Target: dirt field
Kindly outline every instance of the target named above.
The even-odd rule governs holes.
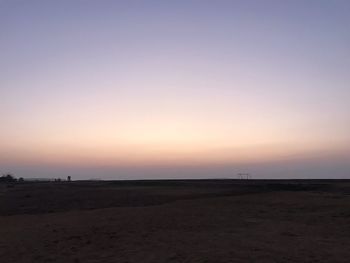
[[[17,262],[139,262],[143,263],[172,262],[196,262],[200,263],[247,262],[350,262],[350,181],[269,181],[209,180],[189,181],[156,181],[28,183],[12,185],[0,184],[0,262],[8,263]]]

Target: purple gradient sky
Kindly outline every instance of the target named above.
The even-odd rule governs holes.
[[[254,178],[350,178],[350,73],[350,1],[267,1],[87,1],[0,1],[0,124],[0,172],[11,172],[24,177],[52,177],[72,175],[76,178],[164,178],[235,177],[238,172],[251,172]]]

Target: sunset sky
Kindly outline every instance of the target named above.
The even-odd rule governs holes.
[[[10,172],[22,177],[54,177],[72,175],[74,179],[104,178],[109,179],[158,178],[236,178],[238,172],[249,172],[255,178],[350,178],[350,1],[294,0],[233,1],[219,0],[134,1],[44,0],[0,0],[0,173]]]

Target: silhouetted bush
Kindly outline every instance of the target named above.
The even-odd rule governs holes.
[[[7,183],[16,182],[17,180],[14,176],[10,174],[5,174],[7,175],[2,175],[0,178],[0,183]]]

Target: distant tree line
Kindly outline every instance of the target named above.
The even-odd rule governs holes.
[[[21,177],[17,179],[15,176],[9,173],[8,174],[4,174],[1,176],[0,177],[0,184],[3,183],[9,183],[24,182],[24,178]],[[72,180],[71,176],[67,176],[67,178],[66,180],[59,178],[27,178],[26,181],[37,181],[48,182],[53,181],[55,182],[68,181],[68,182],[73,181]]]
[[[21,178],[17,179],[16,177],[11,174],[3,174],[0,178],[0,183],[10,183],[19,182],[23,181],[23,178]]]

